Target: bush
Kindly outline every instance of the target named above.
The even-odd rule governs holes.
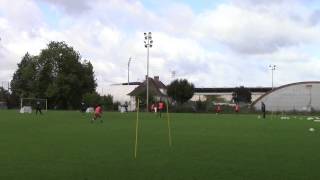
[[[113,100],[113,96],[111,95],[109,95],[105,96],[105,95],[100,98],[102,99],[101,102],[103,103],[101,103],[103,107],[104,110],[110,111],[114,110]]]
[[[199,100],[195,102],[196,111],[199,112],[207,112],[208,110],[207,108],[208,104],[207,106],[207,101],[203,101],[203,102]]]
[[[119,111],[119,107],[121,103],[117,101],[118,102],[114,102],[113,105],[113,111]]]

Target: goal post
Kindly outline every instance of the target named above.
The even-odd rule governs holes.
[[[27,106],[36,107],[37,102],[39,101],[40,103],[41,108],[45,110],[46,112],[48,108],[48,106],[47,99],[39,98],[20,98],[20,108],[24,108],[22,107]]]

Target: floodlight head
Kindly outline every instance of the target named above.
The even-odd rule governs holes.
[[[148,33],[144,33],[145,37],[147,34]]]
[[[145,48],[147,48],[147,45],[145,45]]]
[[[153,33],[149,32],[149,36],[150,35]]]
[[[144,41],[145,44],[148,42]]]
[[[153,42],[153,40],[150,40],[151,45]]]
[[[150,43],[150,48],[152,48],[152,45]]]

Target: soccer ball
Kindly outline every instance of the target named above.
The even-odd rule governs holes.
[[[262,117],[259,115],[258,118],[259,119]]]
[[[310,133],[311,132],[314,132],[316,130],[313,128],[309,128]]]

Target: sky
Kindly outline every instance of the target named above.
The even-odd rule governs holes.
[[[277,65],[274,74],[274,85],[279,86],[289,83],[304,81],[315,81],[320,80],[320,20],[320,2],[313,0],[175,0],[58,0],[0,0],[0,80],[2,84],[11,80],[18,63],[26,52],[36,56],[51,41],[64,41],[78,51],[84,59],[90,60],[94,67],[99,92],[109,85],[115,83],[127,82],[127,66],[129,57],[132,57],[130,68],[130,81],[141,81],[145,78],[147,63],[147,50],[144,46],[144,32],[151,32],[154,43],[150,51],[150,57],[149,76],[160,76],[160,80],[167,84],[175,78],[186,78],[197,87],[228,87],[243,86],[252,87],[271,86],[272,75],[268,65]]]

